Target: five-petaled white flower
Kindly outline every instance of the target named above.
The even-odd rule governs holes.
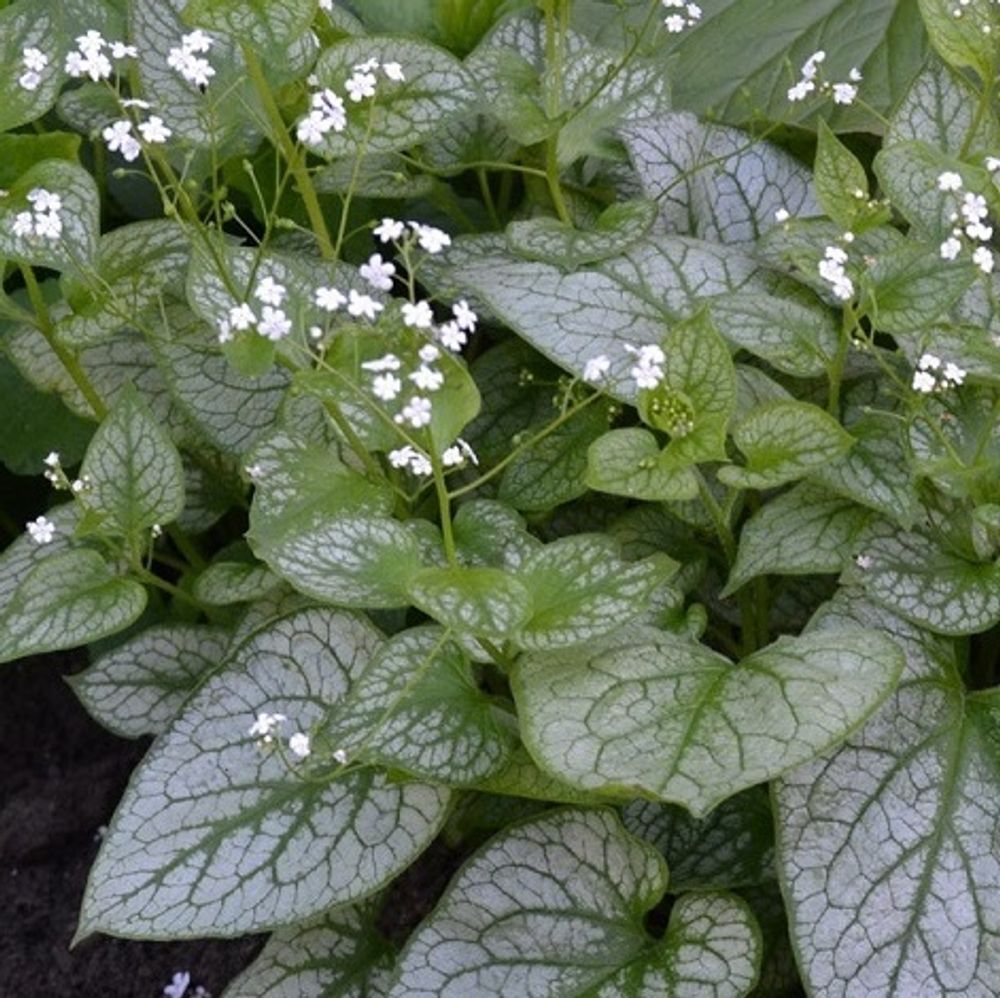
[[[381,291],[390,291],[393,286],[392,278],[396,271],[396,267],[392,262],[384,261],[381,254],[377,253],[371,256],[368,261],[359,267],[359,274],[364,279],[374,288]]]
[[[262,309],[262,316],[257,328],[260,334],[273,341],[279,340],[288,334],[292,325],[291,320],[282,309],[266,305]]]
[[[377,374],[372,381],[372,392],[379,399],[385,401],[390,401],[396,398],[402,389],[402,380],[390,372]]]
[[[407,326],[419,329],[430,329],[433,323],[433,313],[428,301],[422,300],[415,303],[405,302],[402,308],[403,320]]]
[[[395,421],[400,424],[405,423],[416,429],[423,427],[429,424],[431,420],[432,408],[431,401],[425,397],[413,396],[407,403],[399,414],[395,417]]]
[[[54,538],[56,531],[55,524],[45,516],[43,515],[32,521],[29,522],[25,525],[29,535],[36,544],[42,545],[50,543]]]
[[[145,142],[152,144],[161,144],[166,142],[172,134],[172,130],[166,125],[161,117],[157,115],[151,115],[147,121],[142,122],[137,126]]]
[[[308,757],[311,753],[310,739],[308,735],[302,732],[296,732],[289,738],[289,748],[294,755],[301,759]]]
[[[584,366],[583,373],[583,380],[590,382],[602,381],[609,371],[611,366],[610,359],[604,354],[588,359]]]
[[[368,295],[358,293],[355,289],[351,289],[349,293],[348,306],[348,313],[355,317],[364,317],[374,322],[378,313],[384,310],[384,306]]]
[[[402,238],[406,230],[403,222],[388,217],[382,219],[380,223],[374,229],[374,235],[378,237],[382,243],[387,243],[391,241],[397,241]]]
[[[246,302],[230,308],[228,315],[229,326],[234,330],[243,331],[249,329],[257,323],[257,318],[252,308]]]
[[[347,297],[337,289],[333,287],[320,287],[315,291],[314,300],[316,305],[323,310],[330,312],[336,311],[347,303]]]
[[[351,100],[356,103],[374,96],[376,91],[376,77],[370,72],[359,71],[354,73],[346,82],[345,87]]]
[[[451,244],[451,237],[442,230],[435,227],[416,222],[410,222],[411,226],[421,248],[433,255],[441,252]]]
[[[281,306],[287,295],[287,291],[286,287],[278,283],[270,276],[265,276],[258,282],[253,295],[260,301],[273,306]]]

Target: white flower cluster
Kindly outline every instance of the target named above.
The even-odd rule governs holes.
[[[956,387],[963,383],[967,372],[954,363],[948,362],[943,365],[939,357],[929,353],[924,353],[918,360],[917,369],[914,373],[912,381],[912,389],[922,393],[932,393]]]
[[[817,92],[831,95],[835,104],[851,105],[858,96],[858,84],[864,79],[859,69],[855,66],[849,71],[848,81],[833,83],[822,81],[820,67],[827,57],[825,51],[819,50],[808,57],[801,69],[799,81],[787,90],[787,99],[791,102],[799,102],[805,100],[810,94]]]
[[[263,748],[274,743],[276,735],[282,726],[288,719],[286,715],[279,713],[259,712],[248,731],[251,736],[258,739],[258,745]],[[298,759],[306,759],[311,753],[311,741],[308,735],[300,731],[295,731],[288,740],[289,749]]]
[[[244,302],[230,308],[227,317],[218,321],[219,343],[228,343],[234,339],[235,333],[255,328],[258,334],[276,342],[287,336],[292,327],[292,320],[281,307],[287,295],[286,287],[278,283],[270,276],[265,276],[258,281],[252,297],[263,304],[259,316],[249,304]]]
[[[311,97],[311,109],[308,115],[299,122],[297,128],[297,137],[304,145],[318,146],[329,131],[341,132],[347,127],[347,116],[343,99],[331,89],[325,88],[313,93]]]
[[[33,47],[24,47],[22,51],[22,64],[24,71],[18,79],[18,83],[21,88],[28,91],[35,91],[42,82],[42,74],[50,62],[48,58],[40,49]]]
[[[636,382],[638,389],[654,389],[660,383],[664,376],[663,365],[666,361],[666,357],[662,349],[657,345],[646,345],[638,347],[626,343],[624,350],[636,357],[636,361],[630,370],[630,375]]]
[[[87,77],[94,82],[107,79],[112,75],[113,69],[111,59],[118,60],[137,57],[138,52],[135,46],[117,41],[107,41],[100,32],[93,29],[76,38],[77,49],[68,53],[65,60],[65,72],[75,78]],[[111,58],[105,53],[105,49],[109,50]]]
[[[407,223],[391,218],[384,218],[374,229],[374,233],[383,244],[392,242],[398,245],[407,236],[408,230],[420,248],[433,255],[440,253],[451,245],[451,237],[443,231],[435,227],[414,221]]]
[[[55,524],[45,516],[43,515],[32,521],[28,522],[26,525],[27,532],[35,543],[39,545],[44,545],[52,542],[56,532]]]
[[[681,0],[661,0],[662,6],[671,12],[666,16],[664,23],[669,33],[679,33],[695,25],[701,20],[703,12],[698,4]]]
[[[215,70],[203,55],[209,52],[215,43],[215,39],[201,29],[182,35],[180,47],[171,47],[168,53],[167,64],[178,73],[189,83],[203,90],[208,86],[211,79],[215,74]]]
[[[27,195],[27,200],[32,206],[32,210],[19,212],[15,217],[11,227],[14,235],[22,237],[36,236],[42,238],[57,239],[61,236],[63,224],[61,216],[62,200],[60,195],[41,188],[33,188]]]
[[[841,247],[833,245],[827,245],[824,251],[824,258],[820,262],[818,268],[820,277],[831,285],[834,296],[842,301],[850,301],[854,295],[854,285],[852,280],[847,274],[845,268],[849,258],[848,253]],[[853,234],[845,233],[844,238],[847,243],[853,241]]]
[[[390,452],[388,456],[391,466],[395,468],[407,468],[414,476],[427,477],[433,474],[433,465],[427,454],[412,445],[408,444]],[[478,458],[470,444],[462,438],[458,438],[454,444],[444,450],[441,460],[444,468],[451,468],[463,465],[468,461],[478,466]]]
[[[90,477],[86,475],[71,481],[62,469],[58,452],[53,451],[48,454],[44,461],[45,466],[44,477],[58,490],[69,490],[78,495],[83,493],[90,489],[92,485]]]
[[[955,225],[950,236],[941,243],[939,250],[942,259],[952,261],[957,259],[963,248],[965,237],[973,242],[972,261],[984,273],[989,274],[994,270],[995,260],[992,250],[986,244],[993,236],[993,227],[986,224],[988,209],[985,197],[966,191],[958,212],[953,213],[950,219]],[[961,175],[954,171],[944,171],[937,177],[937,186],[940,191],[948,193],[960,193],[964,184]],[[989,159],[986,163],[991,172],[1000,168],[1000,160]]]

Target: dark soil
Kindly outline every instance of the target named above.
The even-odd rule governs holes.
[[[264,937],[179,943],[142,943],[95,936],[69,951],[88,871],[99,845],[98,830],[108,822],[133,770],[149,743],[124,741],[108,733],[90,719],[62,678],[84,664],[78,656],[52,655],[0,667],[0,995],[15,998],[158,998],[176,970],[191,973],[191,992],[199,984],[218,997],[228,982],[256,956]]]

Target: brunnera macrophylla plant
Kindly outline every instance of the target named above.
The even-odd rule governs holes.
[[[227,996],[521,996],[992,996],[1000,979],[1000,694],[1000,320],[995,227],[1000,216],[999,5],[991,0],[920,0],[920,5],[809,0],[764,15],[748,1],[420,0],[410,6],[330,0],[16,0],[0,9],[0,345],[22,388],[59,401],[17,453],[52,485],[51,499],[0,558],[0,661],[86,645],[91,665],[70,680],[84,707],[116,734],[153,740],[110,824],[82,902],[78,932],[157,940],[272,932],[263,953],[227,990]],[[439,838],[467,859],[433,909],[404,941],[382,935],[396,880]],[[66,430],[68,412],[88,424],[83,447]]]

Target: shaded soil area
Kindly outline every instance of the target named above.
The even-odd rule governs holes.
[[[27,998],[158,998],[176,970],[191,973],[191,989],[200,984],[218,998],[227,983],[254,958],[264,937],[179,943],[142,943],[95,936],[69,951],[88,871],[99,845],[98,830],[108,822],[133,770],[148,745],[112,737],[89,718],[61,677],[82,667],[82,659],[71,655],[52,655],[0,667],[0,979],[0,994]]]

